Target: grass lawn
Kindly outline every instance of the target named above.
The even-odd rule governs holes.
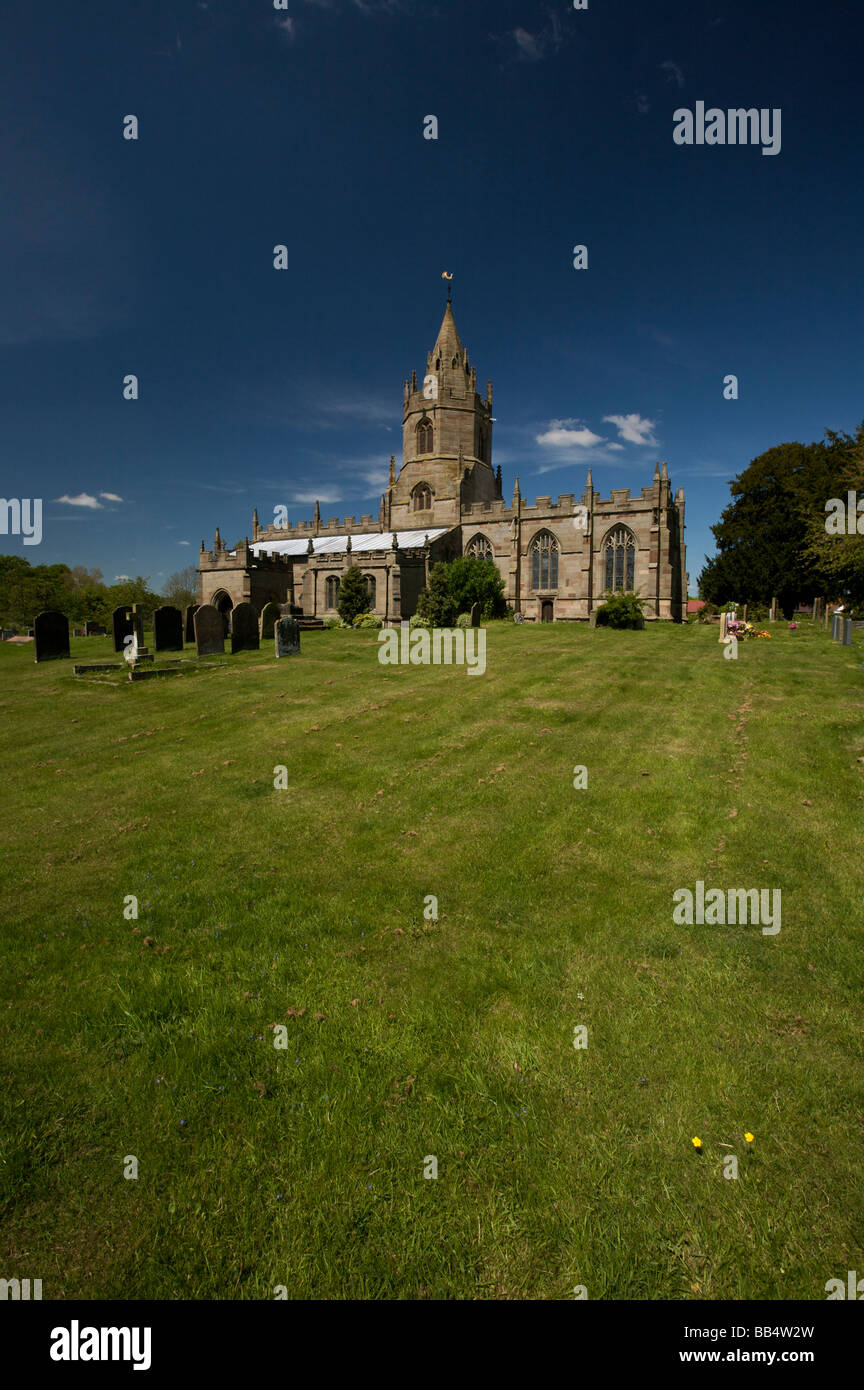
[[[304,633],[302,656],[275,662],[269,644],[204,671],[133,685],[121,675],[74,679],[71,661],[34,665],[32,646],[0,646],[4,815],[0,1174],[0,1277],[41,1278],[47,1298],[272,1298],[278,1285],[292,1298],[570,1298],[579,1284],[591,1299],[824,1299],[826,1280],[864,1269],[864,1084],[862,1010],[864,919],[864,641],[844,650],[807,623],[795,633],[776,623],[772,639],[740,644],[738,661],[724,661],[716,627],[658,626],[628,634],[563,625],[489,626],[486,675],[469,677],[464,668],[379,666],[375,631]],[[782,931],[769,937],[756,925],[675,925],[672,893],[708,886],[782,889]],[[111,659],[108,639],[72,639],[73,661]],[[273,1024],[287,1025],[287,1049],[274,1048]],[[724,1154],[738,1157],[738,1179],[724,1177]],[[574,766],[588,768],[588,789],[574,789]],[[124,1177],[125,1156],[138,1158],[138,1180]],[[427,894],[438,898],[437,921],[423,915]],[[588,1048],[574,1048],[575,1026],[587,1027]],[[287,790],[273,789],[277,766],[287,767]],[[426,1157],[437,1158],[438,1179],[423,1178]],[[128,896],[138,898],[139,918],[123,917]]]

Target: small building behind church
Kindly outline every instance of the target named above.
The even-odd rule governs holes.
[[[200,549],[200,599],[227,614],[238,602],[251,601],[260,611],[269,600],[291,607],[308,619],[336,616],[340,577],[351,564],[362,567],[373,611],[389,626],[413,615],[433,564],[468,553],[493,560],[501,572],[509,607],[528,621],[588,621],[609,588],[636,589],[645,600],[645,620],[685,621],[688,587],[685,561],[683,488],[673,495],[666,464],[655,466],[652,482],[633,497],[629,488],[612,489],[606,500],[595,493],[590,469],[583,493],[523,500],[517,478],[509,505],[502,495],[501,469],[492,467],[492,381],[483,396],[477,390],[476,372],[461,341],[449,300],[421,382],[414,371],[403,387],[402,462],[397,470],[394,456],[377,515],[322,519],[317,502],[311,521],[261,526],[255,509],[251,537],[229,549],[218,530],[212,550]]]

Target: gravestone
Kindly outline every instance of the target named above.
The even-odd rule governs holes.
[[[852,641],[853,621],[850,617],[843,620],[843,627],[842,644],[845,646],[852,646]]]
[[[514,614],[514,623],[520,625],[524,623],[524,616],[521,612]],[[596,624],[596,617],[595,622]]]
[[[476,602],[472,604],[470,612],[470,618],[471,626],[475,628],[480,627],[480,604]]]
[[[193,618],[197,657],[224,653],[224,625],[221,613],[211,605],[200,605],[196,611]]]
[[[231,654],[244,650],[259,650],[260,644],[258,614],[254,605],[248,602],[243,602],[235,606],[231,611]]]
[[[200,605],[195,604],[187,606],[185,610],[184,627],[185,625],[185,642],[190,643],[195,643],[194,619],[194,615]]]
[[[299,625],[296,619],[289,617],[281,617],[275,625],[274,632],[274,639],[275,655],[277,659],[300,653],[300,632]]]
[[[776,597],[771,599],[769,621],[777,621],[778,617],[778,601]]]
[[[106,631],[105,626],[95,622],[85,621],[85,636],[99,636],[106,635]]]
[[[183,617],[179,609],[168,605],[158,608],[153,614],[153,625],[154,647],[156,652],[163,651],[182,651],[184,643]]]
[[[137,614],[135,606],[124,605],[113,610],[112,617],[112,627],[115,652],[124,652],[124,639],[129,636],[135,635],[140,646],[143,642],[143,632],[141,616]]]
[[[721,644],[725,642],[727,634],[727,615],[725,612],[720,615],[720,635],[718,640]]]
[[[268,640],[274,637],[275,624],[279,619],[281,615],[280,605],[272,601],[265,604],[261,614],[260,625],[260,636],[262,640]]]
[[[53,610],[47,610],[37,615],[34,621],[35,659],[37,663],[50,660],[70,657],[69,634],[69,620],[62,614]]]

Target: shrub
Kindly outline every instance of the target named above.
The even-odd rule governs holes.
[[[438,627],[453,627],[458,611],[456,604],[449,591],[448,572],[448,565],[440,561],[432,567],[427,588],[420,594],[416,616],[422,617],[429,628]]]
[[[355,618],[353,626],[359,629],[380,629],[382,626],[382,619],[378,616],[371,613],[366,613]]]
[[[642,606],[647,600],[641,600],[635,592],[607,591],[604,597],[604,605],[597,610],[596,625],[619,629],[643,629],[645,624]]]
[[[340,618],[350,625],[356,617],[369,611],[371,605],[364,576],[358,566],[352,565],[344,573],[341,578],[337,607]]]
[[[413,630],[416,628],[431,630],[434,624],[418,612],[413,615],[409,620],[409,630]]]
[[[457,618],[455,627],[465,629],[471,627],[471,618],[470,613],[460,613]]]
[[[330,629],[335,629],[344,625],[341,619],[335,616],[324,619],[324,627]]]
[[[417,612],[430,620],[432,627],[453,627],[459,614],[467,612],[475,602],[479,604],[483,619],[491,619],[505,616],[507,609],[504,593],[504,582],[494,561],[481,559],[473,556],[461,556],[449,563],[439,562],[431,568],[428,586],[420,596]]]

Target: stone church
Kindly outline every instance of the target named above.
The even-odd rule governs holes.
[[[432,564],[468,553],[492,559],[501,571],[508,604],[527,621],[588,621],[609,587],[639,590],[647,620],[684,621],[687,600],[683,488],[673,495],[666,464],[655,466],[652,483],[632,497],[629,488],[613,488],[607,500],[595,494],[590,470],[579,502],[572,494],[537,498],[532,505],[522,498],[517,477],[509,506],[502,495],[501,469],[492,463],[492,382],[483,397],[477,390],[476,372],[458,334],[449,296],[443,320],[420,383],[415,370],[404,384],[402,462],[398,470],[391,454],[389,480],[377,514],[322,521],[317,502],[312,521],[261,526],[255,509],[251,537],[229,549],[217,530],[213,549],[200,552],[200,602],[216,605],[225,615],[240,601],[251,601],[260,611],[269,600],[288,606],[308,620],[335,616],[341,575],[352,563],[363,568],[373,611],[389,626],[413,615]]]

